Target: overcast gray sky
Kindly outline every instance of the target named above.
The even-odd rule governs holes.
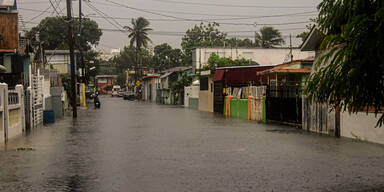
[[[84,0],[83,3],[83,11],[84,15],[90,17],[98,23],[100,28],[105,29],[111,29],[116,31],[104,30],[98,49],[123,48],[129,41],[127,35],[116,30],[122,26],[130,25],[130,18],[135,18],[142,16],[148,19],[151,23],[151,27],[154,31],[150,35],[154,45],[160,44],[166,42],[175,47],[180,47],[182,35],[186,30],[203,21],[216,20],[220,24],[220,31],[228,32],[228,36],[242,38],[248,37],[253,39],[254,34],[252,31],[257,30],[265,24],[268,24],[280,30],[288,43],[290,33],[294,37],[299,33],[305,30],[306,22],[317,15],[317,11],[316,7],[322,0],[91,0],[88,3]],[[66,0],[22,0],[18,0],[20,18],[24,22],[20,22],[20,30],[24,27],[28,29],[34,26],[44,17],[58,15],[55,10],[51,5],[50,1],[55,5],[60,4],[59,8],[56,9],[58,13],[62,15],[66,14]],[[78,17],[78,1],[73,1],[73,6],[74,16]],[[302,42],[294,38],[293,43],[296,46]],[[105,19],[99,15],[104,13],[104,17],[111,17],[116,19]],[[251,24],[258,24],[255,26]]]

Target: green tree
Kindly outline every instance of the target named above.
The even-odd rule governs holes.
[[[302,38],[300,39],[304,42],[305,40],[308,36],[310,32],[314,25],[312,24],[308,24],[310,25],[306,25],[306,31],[304,31],[301,33],[297,35],[296,34],[296,38]],[[316,19],[310,19],[310,21],[315,22],[316,22]]]
[[[138,68],[139,64],[139,54],[142,48],[146,48],[151,40],[148,36],[148,32],[152,30],[153,29],[149,28],[150,22],[146,19],[142,17],[138,17],[140,18],[130,20],[132,26],[126,26],[124,27],[129,33],[128,37],[130,38],[130,44],[131,46],[136,45],[136,65]]]
[[[30,39],[36,41],[36,36],[38,36],[43,45],[44,49],[48,50],[61,49],[68,49],[67,38],[68,26],[65,21],[65,17],[46,17],[45,19],[41,20],[39,24],[26,33],[26,36]],[[82,23],[81,40],[76,42],[76,44],[81,46],[84,51],[89,51],[93,46],[97,46],[101,37],[102,33],[98,26],[96,22],[87,18],[83,18]],[[74,30],[76,37],[79,32],[79,23],[78,19],[74,19]]]
[[[123,50],[121,51],[119,55],[114,57],[111,62],[115,64],[117,67],[117,74],[129,69],[131,70],[135,68],[136,64],[136,56],[140,57],[142,61],[143,67],[151,67],[152,65],[152,57],[151,53],[147,50],[145,49],[141,49],[139,53],[136,52],[138,51],[135,46],[125,46]]]
[[[202,70],[207,70],[216,68],[221,67],[240,66],[247,66],[252,65],[252,61],[244,58],[238,59],[233,60],[231,57],[219,57],[217,54],[213,53],[212,53],[209,58],[207,63],[209,64],[205,66],[204,66]]]
[[[194,47],[201,46],[222,46],[224,41],[226,38],[227,34],[220,32],[218,28],[220,24],[216,23],[209,23],[205,25],[201,22],[200,25],[196,25],[192,28],[187,30],[185,35],[183,36],[181,44],[182,49],[185,55],[185,57],[184,62],[189,65],[192,65],[192,51]]]
[[[306,88],[306,92],[310,98],[320,102],[329,102],[335,106],[340,106],[344,111],[347,110],[355,113],[369,107],[374,110],[376,114],[380,114],[380,108],[384,106],[384,60],[383,56],[384,50],[384,2],[377,0],[325,0],[318,5],[319,11],[318,21],[319,29],[324,33],[325,37],[321,45],[324,55],[320,57],[318,61],[315,65],[315,72],[310,77]],[[384,121],[384,114],[382,113],[377,125],[381,126]]]
[[[183,60],[184,56],[182,51],[179,49],[173,49],[169,44],[165,43],[164,43],[154,47],[153,66],[158,69],[161,70],[174,67],[182,66],[183,64]]]
[[[259,47],[268,48],[269,48],[281,45],[285,42],[284,41],[282,37],[280,32],[272,27],[269,27],[267,26],[260,29],[260,32],[256,33],[256,40],[255,45]]]

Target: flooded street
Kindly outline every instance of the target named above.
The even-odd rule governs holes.
[[[290,127],[263,124],[235,119],[227,119],[221,116],[177,107],[127,101],[120,98],[101,97],[101,109],[97,110],[91,107],[79,111],[79,117],[76,121],[68,117],[53,124],[39,128],[28,135],[12,140],[6,145],[1,145],[0,158],[0,191],[77,191],[81,192],[108,191],[169,192],[189,192],[278,191],[384,191],[384,147],[379,145],[306,133]],[[21,147],[31,147],[33,150],[16,150]]]

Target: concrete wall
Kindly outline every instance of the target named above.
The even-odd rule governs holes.
[[[199,94],[200,90],[199,85],[190,85],[192,86],[184,87],[184,107],[189,107],[189,98],[199,98]]]
[[[199,110],[202,111],[213,112],[213,92],[210,90],[206,91],[200,91],[199,94]]]
[[[269,49],[263,48],[196,48],[193,52],[193,59],[192,63],[193,67],[193,70],[200,69],[207,64],[208,59],[211,54],[214,53],[222,57],[243,58],[250,59],[255,62],[261,65],[272,65],[281,64],[287,61],[290,61],[289,52],[290,54],[290,48],[267,48]],[[315,52],[303,52],[298,49],[293,49],[293,60],[303,59],[315,56]]]
[[[144,88],[143,98],[145,101],[156,102],[157,95],[158,79],[159,78],[150,78],[143,82],[143,90]]]
[[[6,125],[4,131],[5,129],[5,140],[10,139],[11,139],[20,135],[25,131],[25,124],[24,99],[23,86],[19,85],[17,85],[14,90],[8,92],[8,94],[11,93],[17,93],[18,101],[19,102],[13,103],[9,103],[6,107],[5,111],[7,111],[5,120],[6,119],[5,123]],[[4,101],[8,103],[9,100]]]
[[[376,124],[379,119],[380,114],[376,118],[374,113],[370,113],[360,112],[356,114],[350,114],[347,112],[342,112],[340,116],[341,136],[344,137],[356,139],[366,141],[377,143],[384,144],[384,126],[379,128],[375,128]]]
[[[199,98],[194,98],[190,97],[189,100],[189,108],[198,110],[199,104]]]
[[[209,77],[208,80],[208,90],[199,90],[199,110],[202,111],[213,112],[213,102],[214,98],[213,87],[213,82],[211,77]]]

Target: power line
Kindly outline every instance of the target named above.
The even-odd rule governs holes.
[[[50,3],[52,7],[58,16],[61,16],[59,12],[58,13],[57,9],[51,0],[49,0]]]
[[[239,17],[237,18],[232,18],[235,19],[243,19],[262,18],[274,17],[291,16],[309,16],[305,14],[310,14],[317,13],[317,11],[311,11],[301,12],[291,13],[276,15],[259,15],[261,16],[253,15],[238,15],[218,14],[208,14],[192,12],[184,12],[168,10],[147,9],[146,9],[143,9],[143,10],[159,12],[172,13],[176,14],[193,15],[214,16],[233,17]],[[116,7],[122,7],[119,5],[111,4],[109,3],[97,2],[93,2],[91,3],[99,4]],[[226,19],[232,19],[230,18],[223,18]]]
[[[251,8],[257,8],[276,9],[294,9],[313,8],[317,8],[314,6],[269,6],[251,5],[242,5],[228,4],[224,4],[206,3],[186,2],[185,1],[181,2],[182,1],[166,0],[152,0],[154,1],[166,3],[178,4],[191,5],[206,6],[225,7],[232,7]]]
[[[48,11],[51,7],[51,5],[47,7],[44,11],[37,15],[31,18],[28,22],[32,21],[37,18],[39,17]]]
[[[96,10],[102,14],[102,16],[103,14],[105,18],[109,18],[113,20],[115,23],[116,24],[121,27],[123,28],[125,26],[123,26],[112,17],[107,14],[99,9],[97,8],[93,5],[89,3],[87,4],[95,9],[93,10]]]
[[[170,15],[159,13],[142,9],[129,6],[119,3],[109,0],[105,0],[112,3],[129,9],[138,11],[148,13],[155,15],[171,18],[176,19],[182,21],[187,21],[206,22],[212,22],[211,20],[197,19],[192,19],[186,18]],[[258,23],[257,25],[264,25],[262,26],[271,25],[285,25],[298,24],[309,23],[312,21],[301,21],[299,22],[281,23],[269,24],[265,24],[261,23],[261,24]],[[227,25],[240,25],[253,26],[256,24],[252,23],[230,23],[222,22],[218,22],[216,23]]]
[[[121,27],[120,23],[118,27],[115,23],[114,23],[110,21],[110,20],[105,17],[104,13],[93,6],[88,2],[85,4],[89,7],[99,15],[105,20],[112,25],[119,31],[123,33],[124,33],[126,32],[119,27],[120,25]]]
[[[209,19],[201,19],[204,20],[209,20],[213,21],[218,20],[235,20],[260,18],[280,17],[299,15],[302,16],[309,16],[307,15],[301,15],[303,14],[316,13],[311,11],[311,12],[290,13],[286,14],[274,15],[254,16],[245,17],[239,18],[221,18],[213,19],[215,18]],[[171,19],[163,19],[153,18],[149,18],[146,20],[155,21],[171,21],[169,22],[176,21],[192,21],[190,20]],[[21,10],[26,10],[30,11],[39,12],[53,13],[55,12],[43,11],[34,9],[24,8],[18,8]],[[130,20],[133,18],[121,17],[105,17],[108,18],[120,20]],[[89,17],[98,18],[102,18],[104,17],[90,16]],[[200,20],[191,20],[194,21],[202,21]]]

